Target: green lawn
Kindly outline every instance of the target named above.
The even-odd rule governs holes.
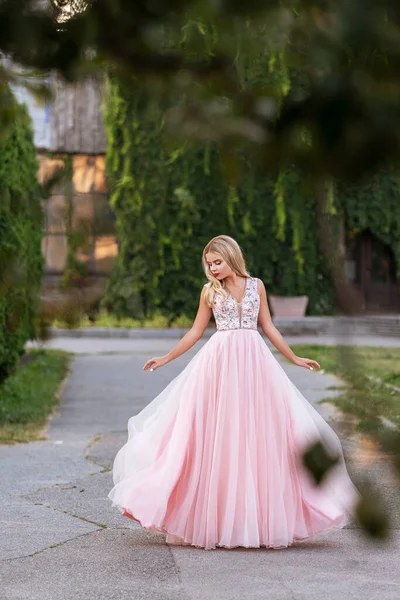
[[[28,360],[11,376],[0,387],[0,443],[6,444],[43,439],[42,432],[52,411],[59,401],[57,395],[60,385],[67,373],[70,354],[64,351],[39,349],[29,351],[26,357]]]
[[[400,427],[400,392],[386,385],[400,387],[400,348],[360,347],[304,345],[292,345],[292,349],[297,355],[317,360],[325,372],[335,374],[348,384],[342,394],[336,398],[328,398],[343,411],[358,417],[360,430],[370,431],[376,427],[376,417],[384,417]]]
[[[150,319],[135,319],[128,317],[118,319],[115,315],[102,310],[95,315],[95,321],[90,321],[87,316],[71,318],[74,315],[67,315],[67,319],[55,319],[52,323],[53,326],[61,328],[71,328],[76,329],[81,328],[94,327],[141,328],[149,328],[164,329],[169,327],[174,328],[190,328],[194,320],[184,315],[175,318],[170,324],[167,317],[159,314]]]

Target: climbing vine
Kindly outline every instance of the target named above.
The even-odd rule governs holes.
[[[67,155],[62,157],[64,165],[63,167],[61,184],[63,188],[66,205],[66,213],[65,218],[67,247],[66,262],[65,268],[60,283],[61,290],[62,288],[80,287],[85,285],[88,272],[88,266],[86,262],[79,259],[77,255],[80,250],[87,250],[89,241],[88,228],[88,224],[84,219],[74,225],[73,220],[74,211],[73,186],[73,168],[72,157]]]
[[[13,371],[24,348],[26,341],[35,336],[35,315],[39,299],[39,292],[43,270],[43,260],[41,249],[43,218],[40,189],[37,179],[38,168],[30,119],[25,108],[12,100],[15,111],[15,117],[7,133],[0,141],[0,330],[0,383]]]
[[[242,245],[251,273],[263,279],[268,292],[283,295],[309,295],[309,314],[331,314],[334,309],[333,286],[329,269],[322,255],[317,228],[315,190],[295,168],[286,168],[276,173],[262,171],[250,153],[243,150],[234,151],[215,142],[205,144],[186,141],[174,148],[166,144],[165,105],[180,103],[178,98],[149,102],[139,83],[123,82],[111,73],[108,82],[105,120],[108,138],[107,171],[112,207],[116,214],[119,251],[117,263],[108,284],[103,304],[119,316],[150,317],[159,311],[171,321],[183,313],[193,317],[204,278],[200,260],[203,247],[211,237],[223,233],[233,236]],[[355,231],[368,226],[375,235],[392,247],[400,266],[399,232],[400,220],[399,181],[393,173],[382,171],[363,186],[351,186],[336,182],[328,190],[330,210]],[[284,50],[268,48],[261,56],[257,43],[255,54],[239,51],[242,38],[238,35],[238,52],[235,65],[244,88],[275,89],[277,98],[283,98],[294,89],[307,89],[307,76],[286,67]],[[184,32],[185,44],[191,30],[204,39],[205,52],[210,53],[218,40],[217,33],[205,24],[190,23]],[[299,133],[301,143],[312,144],[311,133],[306,130]]]
[[[400,181],[399,174],[395,167],[389,166],[373,174],[367,179],[357,185],[336,184],[336,203],[345,221],[348,233],[353,236],[367,229],[382,242],[390,247],[395,257],[398,277],[400,274]]]
[[[115,212],[119,244],[119,253],[116,266],[110,278],[103,304],[119,316],[149,317],[160,311],[171,320],[182,314],[193,315],[197,307],[199,294],[204,278],[201,267],[201,251],[210,238],[221,233],[226,233],[236,238],[245,252],[250,272],[264,280],[268,292],[294,295],[308,293],[312,311],[315,315],[332,311],[331,286],[319,253],[314,231],[315,205],[312,194],[301,188],[300,176],[293,171],[276,178],[261,176],[252,168],[251,161],[242,156],[245,175],[237,185],[230,185],[221,173],[221,153],[217,143],[203,146],[187,143],[181,151],[169,150],[163,142],[164,131],[163,110],[148,112],[148,107],[143,107],[140,91],[134,94],[120,82],[111,78],[108,83],[108,98],[105,116],[108,138],[107,171],[112,207]],[[296,194],[296,206],[286,207],[285,202]]]

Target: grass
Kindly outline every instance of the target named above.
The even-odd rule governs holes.
[[[376,424],[380,417],[384,417],[400,428],[400,391],[393,389],[390,385],[400,387],[400,348],[387,348],[362,346],[358,347],[306,345],[292,345],[292,349],[297,355],[317,360],[324,371],[336,375],[347,384],[342,393],[338,397],[326,399],[337,406],[344,412],[356,416],[359,420],[359,429],[370,432],[376,428]]]
[[[30,359],[15,371],[0,387],[0,443],[7,444],[21,442],[26,442],[43,439],[42,431],[47,422],[48,417],[59,402],[57,392],[67,373],[70,354],[65,351],[36,349],[27,351]]]
[[[91,321],[87,316],[83,316],[72,323],[73,328],[76,329],[87,327],[105,327],[128,328],[154,328],[158,329],[171,328],[186,328],[191,327],[193,320],[183,315],[170,322],[166,316],[159,314],[150,319],[135,319],[127,317],[118,319],[116,316],[104,310],[97,312],[95,317],[95,321]],[[63,328],[69,328],[72,326],[61,319],[55,319],[52,324],[56,327]]]

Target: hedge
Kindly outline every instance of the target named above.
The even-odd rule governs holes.
[[[37,179],[38,167],[30,119],[25,107],[16,103],[15,116],[7,131],[0,139],[0,328],[0,383],[16,368],[19,358],[23,353],[26,341],[35,336],[35,314],[37,309],[40,285],[43,269],[43,259],[41,249],[41,243],[43,227],[43,215],[40,199],[40,189]]]

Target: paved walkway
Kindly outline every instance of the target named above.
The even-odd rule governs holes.
[[[59,338],[48,345],[66,348],[76,353],[71,362],[71,374],[63,390],[61,406],[50,421],[46,441],[0,447],[2,482],[0,490],[0,565],[1,597],[5,600],[154,600],[241,600],[249,598],[268,600],[373,599],[397,600],[400,596],[400,579],[398,559],[400,548],[398,491],[387,461],[374,462],[369,467],[392,510],[392,538],[387,544],[375,546],[365,540],[362,532],[354,527],[324,535],[311,542],[297,544],[286,550],[247,550],[243,549],[206,551],[187,547],[167,547],[162,537],[152,536],[114,510],[106,496],[112,485],[110,468],[116,452],[126,439],[127,419],[147,404],[185,365],[198,349],[201,343],[184,356],[154,373],[143,372],[141,368],[147,357],[164,353],[171,347],[171,340],[63,340]],[[326,388],[337,383],[332,377],[282,363],[288,374],[312,403],[336,392]],[[351,473],[356,474],[364,469],[367,454],[362,454],[356,439],[343,439]],[[324,416],[336,428],[329,407],[318,405]],[[364,459],[364,463],[356,462],[356,457]]]
[[[89,337],[87,331],[82,338],[77,331],[69,331],[65,336],[60,332],[44,344],[34,342],[28,343],[26,347],[37,347],[41,345],[45,347],[63,349],[75,353],[130,352],[152,353],[153,349],[157,348],[159,352],[165,353],[177,342],[186,330],[161,330],[148,337],[119,337],[114,335],[115,329],[112,337],[101,336]],[[333,345],[347,345],[385,347],[400,347],[400,337],[389,337],[362,335],[335,336],[331,335],[314,336],[310,335],[293,336],[285,335],[284,338],[289,345],[296,344]],[[274,347],[266,340],[270,348],[275,351]]]

